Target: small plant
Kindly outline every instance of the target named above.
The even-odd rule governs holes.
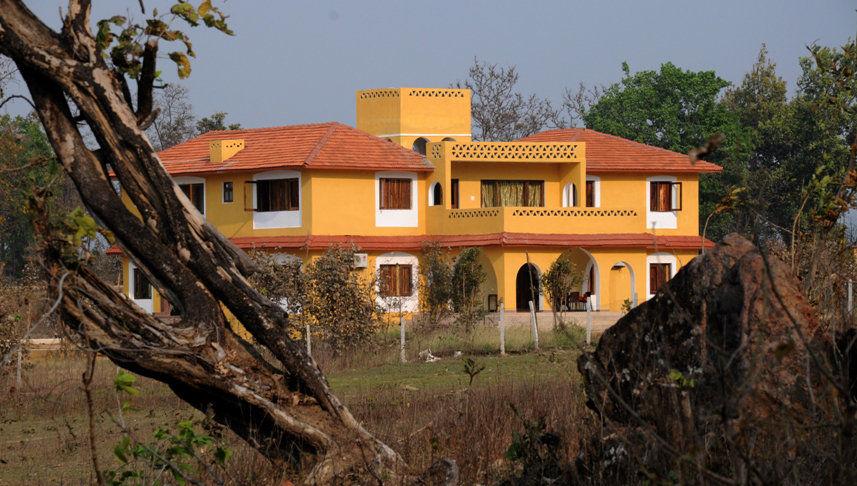
[[[470,336],[476,324],[484,317],[485,313],[481,306],[482,298],[480,287],[488,277],[478,259],[482,252],[481,248],[463,248],[454,266],[452,278],[452,301],[453,307],[458,314],[456,321],[464,330],[466,334]]]
[[[222,482],[209,464],[215,464],[223,467],[233,452],[219,445],[211,449],[215,442],[208,434],[198,434],[195,429],[195,423],[191,420],[180,420],[175,423],[175,433],[168,428],[162,427],[153,432],[153,441],[146,444],[133,440],[128,430],[123,426],[124,435],[121,442],[113,448],[114,457],[121,465],[118,469],[104,471],[104,483],[114,486],[130,484],[150,484],[154,485],[198,483],[195,478],[200,477],[205,472]],[[116,390],[137,397],[140,391],[133,386],[137,377],[120,369],[113,381]],[[137,411],[127,400],[120,408],[120,419],[125,411]],[[199,465],[195,470],[193,463]]]
[[[621,307],[621,311],[623,314],[627,314],[632,308],[632,301],[629,299],[625,299]]]
[[[485,369],[485,364],[477,364],[473,359],[469,357],[465,357],[463,360],[465,373],[469,375],[469,380],[468,387],[471,386],[474,379],[477,375]]]
[[[519,431],[513,431],[513,440],[506,452],[506,458],[512,462],[521,462],[523,466],[523,477],[531,480],[540,483],[542,478],[555,479],[561,472],[559,465],[559,451],[561,444],[560,436],[547,431],[544,421],[531,421],[524,418],[522,414],[513,403],[509,403],[515,415],[522,421],[525,431],[522,435]]]

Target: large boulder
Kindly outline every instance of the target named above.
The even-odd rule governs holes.
[[[627,477],[629,470],[681,475],[684,481],[702,483],[728,478],[774,484],[795,480],[799,463],[849,453],[853,449],[832,425],[854,420],[836,415],[847,408],[827,377],[835,373],[835,345],[821,329],[797,282],[785,264],[773,258],[764,258],[755,246],[738,235],[729,235],[707,253],[692,260],[649,301],[632,310],[602,335],[595,352],[582,355],[578,362],[591,408],[605,421],[604,434],[594,440],[584,452],[582,463],[590,475]],[[838,465],[821,476],[839,477]]]

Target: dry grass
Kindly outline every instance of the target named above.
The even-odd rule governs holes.
[[[335,389],[366,427],[401,454],[416,473],[423,470],[440,457],[455,458],[461,470],[461,484],[489,482],[511,472],[518,466],[505,460],[505,452],[511,442],[513,430],[523,432],[522,421],[515,416],[509,404],[513,402],[525,418],[542,421],[565,440],[562,451],[568,458],[576,453],[578,437],[591,423],[585,408],[574,361],[579,352],[566,349],[575,346],[573,335],[542,336],[542,344],[566,347],[534,353],[523,353],[528,347],[525,329],[520,337],[510,330],[507,348],[520,353],[504,357],[485,354],[496,337],[490,329],[482,329],[470,336],[425,336],[421,342],[414,335],[409,342],[431,347],[444,357],[438,364],[415,363],[399,364],[398,333],[376,340],[373,348],[319,358]],[[0,484],[95,484],[89,448],[85,397],[80,388],[85,362],[83,355],[57,353],[48,359],[35,360],[24,372],[22,385],[13,390],[14,375],[0,380]],[[169,427],[179,420],[203,421],[203,415],[177,399],[165,385],[140,377],[136,384],[142,393],[134,398],[116,393],[112,382],[118,368],[106,359],[99,359],[93,384],[99,458],[102,469],[119,469],[112,450],[124,436],[116,422],[121,403],[129,399],[138,411],[124,413],[134,439],[144,443],[153,442],[152,433],[157,427]],[[227,431],[219,441],[233,452],[226,471],[218,470],[228,484],[276,484],[289,474],[275,469],[261,456]],[[447,357],[456,349],[462,349],[488,368],[476,377],[471,388],[461,362]],[[404,382],[419,384],[419,390],[402,388]],[[409,356],[415,357],[418,346],[409,346]]]

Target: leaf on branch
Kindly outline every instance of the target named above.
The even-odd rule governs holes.
[[[191,70],[190,62],[186,55],[182,53],[178,52],[174,52],[169,54],[170,59],[176,63],[178,67],[178,74],[181,79],[187,78],[190,74]]]

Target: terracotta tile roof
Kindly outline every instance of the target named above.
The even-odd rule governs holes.
[[[334,244],[346,245],[352,242],[364,250],[397,251],[413,251],[420,250],[423,243],[429,241],[438,241],[450,247],[478,246],[541,247],[627,248],[641,248],[654,249],[656,241],[654,236],[648,233],[628,234],[545,234],[504,232],[502,233],[463,235],[425,235],[389,236],[315,235],[278,236],[262,237],[240,237],[230,239],[234,244],[243,250],[258,249],[300,249],[323,250]],[[658,249],[666,251],[683,249],[699,250],[704,240],[701,236],[662,236],[656,236]],[[122,251],[115,245],[106,252],[110,255],[119,255]],[[712,241],[704,239],[706,249],[715,246]]]
[[[180,175],[288,168],[430,171],[434,169],[425,157],[405,148],[343,124],[333,122],[328,123],[223,131],[211,131],[158,153],[160,158],[171,175]],[[221,164],[211,164],[209,154],[209,143],[213,141],[243,139],[245,148]]]
[[[687,155],[659,148],[585,128],[571,128],[545,131],[517,140],[524,142],[585,142],[587,172],[721,172],[723,167],[702,160],[692,163]]]

